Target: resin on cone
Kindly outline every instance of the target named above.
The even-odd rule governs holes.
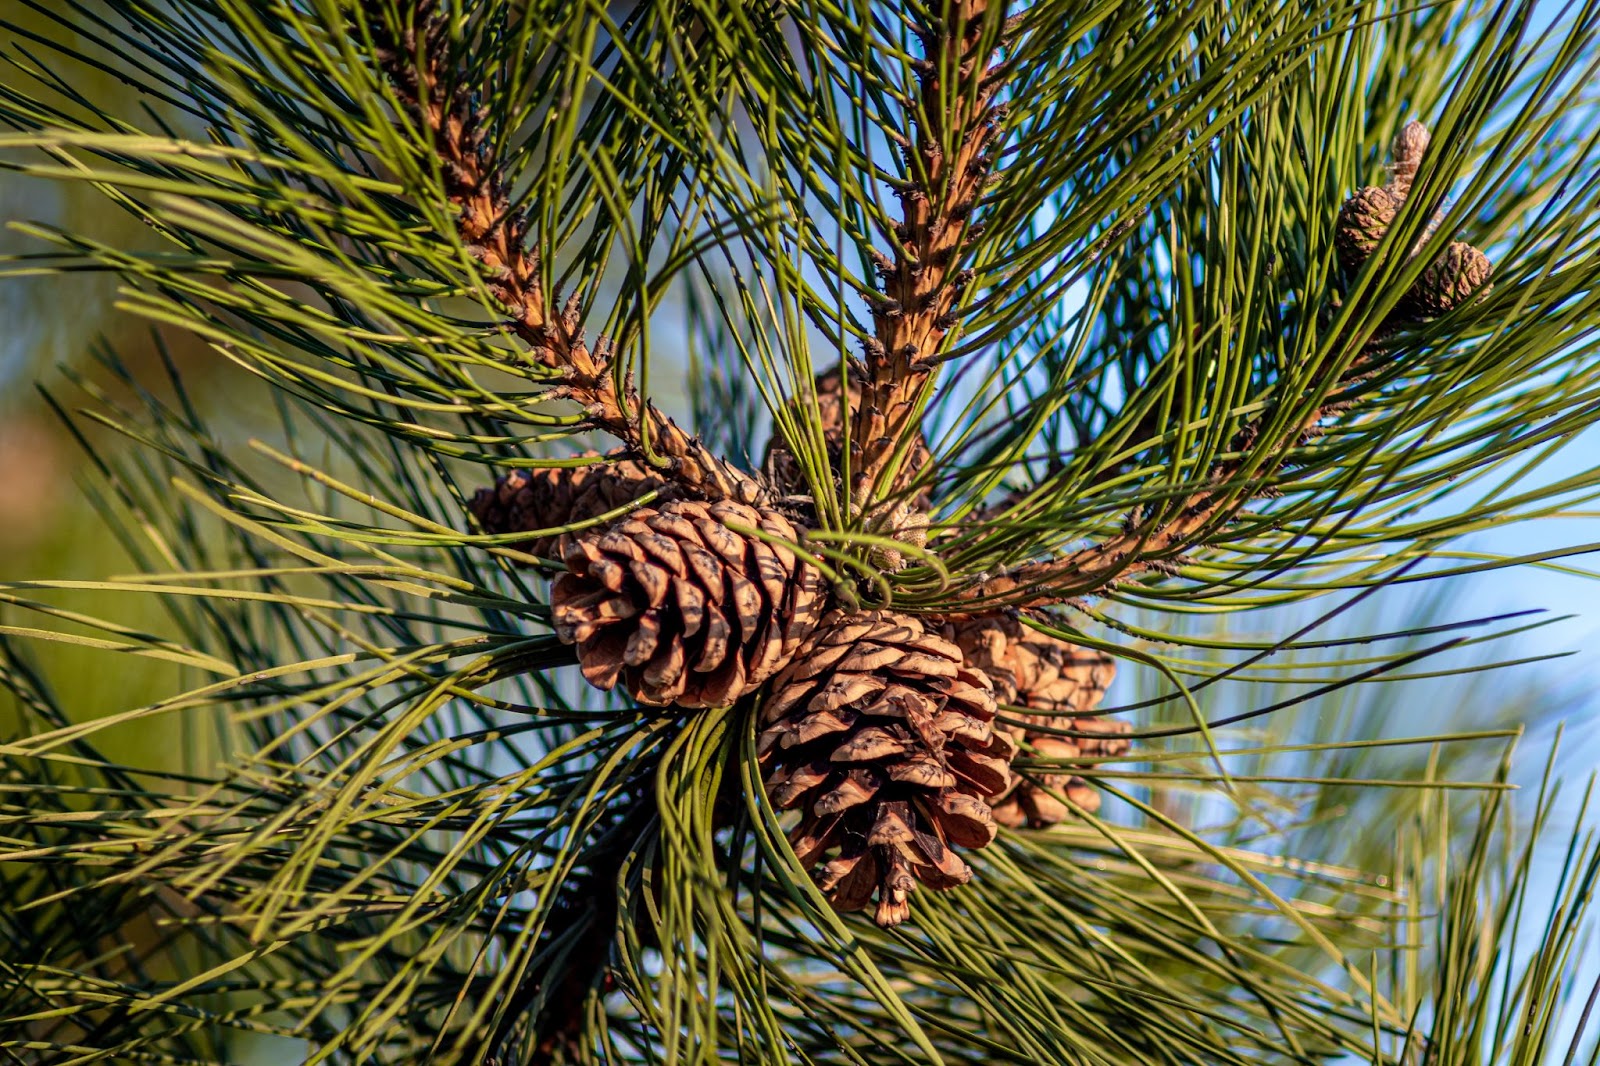
[[[769,796],[775,808],[802,812],[789,838],[803,868],[817,868],[817,882],[837,910],[859,910],[877,898],[874,920],[883,927],[897,924],[909,916],[909,897],[917,884],[944,890],[967,882],[972,872],[956,849],[980,849],[992,841],[996,827],[986,799],[1009,788],[1014,742],[994,725],[996,709],[989,677],[966,663],[958,646],[928,631],[917,618],[888,611],[848,613],[833,611],[773,683],[761,707],[759,748]]]
[[[820,573],[806,557],[786,548],[800,536],[789,520],[776,512],[727,501],[711,503],[683,500],[640,509],[602,530],[573,537],[564,555],[568,571],[553,582],[551,612],[558,638],[577,647],[583,675],[604,691],[620,685],[640,703],[689,707],[724,706],[751,691],[788,663],[819,620],[826,591]],[[766,534],[764,538],[731,529],[730,524]]]

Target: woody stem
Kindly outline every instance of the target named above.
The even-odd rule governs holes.
[[[1141,518],[1136,511],[1121,534],[1064,555],[1019,566],[1002,575],[981,581],[964,593],[964,601],[985,606],[1041,607],[1101,593],[1126,580],[1155,569],[1208,541],[1261,492],[1261,483],[1284,465],[1291,447],[1319,435],[1323,420],[1342,411],[1345,403],[1329,401],[1318,406],[1268,446],[1262,440],[1279,409],[1275,406],[1242,426],[1229,443],[1228,457],[1214,464],[1202,487],[1172,507]],[[1340,376],[1324,375],[1333,387],[1350,384],[1370,374],[1378,349],[1370,342],[1360,355]],[[1259,455],[1265,445],[1267,457],[1257,470],[1249,471],[1248,456]]]
[[[907,158],[907,178],[895,191],[901,209],[888,256],[877,253],[882,295],[873,301],[873,335],[866,346],[860,401],[852,416],[849,460],[852,489],[858,499],[891,496],[912,473],[906,458],[928,399],[936,355],[954,322],[954,312],[971,272],[961,270],[962,251],[991,163],[989,152],[999,121],[991,100],[999,80],[988,77],[991,59],[1000,45],[1004,0],[953,0],[944,16],[921,29],[924,59],[917,65],[916,105],[906,117],[912,133],[902,146]]]
[[[618,438],[637,456],[652,463],[695,495],[712,499],[732,498],[755,503],[761,494],[756,485],[628,388],[619,391],[608,344],[603,339],[592,348],[585,343],[576,296],[554,312],[539,279],[539,255],[528,245],[528,219],[513,209],[493,150],[486,120],[473,104],[470,92],[447,77],[446,23],[435,15],[433,0],[414,0],[407,28],[393,34],[375,5],[369,19],[377,40],[379,61],[402,103],[428,131],[443,174],[446,197],[457,210],[457,230],[468,251],[481,265],[480,275],[489,291],[506,310],[508,328],[526,343],[535,361],[562,374],[561,394],[583,406],[587,423]]]

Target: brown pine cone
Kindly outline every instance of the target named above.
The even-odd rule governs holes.
[[[1351,274],[1370,258],[1408,196],[1423,156],[1430,142],[1430,133],[1423,124],[1414,120],[1407,123],[1395,137],[1391,146],[1390,182],[1382,187],[1367,187],[1357,190],[1341,207],[1335,229],[1335,249],[1342,267]],[[1431,225],[1419,242],[1413,254],[1428,240],[1432,233]]]
[[[826,594],[821,574],[808,560],[782,545],[729,529],[729,523],[743,525],[792,544],[799,536],[793,525],[779,513],[727,501],[712,503],[682,500],[640,509],[608,527],[573,536],[564,556],[568,571],[556,579],[552,591],[551,615],[558,638],[577,645],[584,677],[605,691],[620,683],[639,703],[695,707],[724,706],[749,692],[787,664],[818,623]]]
[[[1431,141],[1431,134],[1421,122],[1412,119],[1401,130],[1392,141],[1391,154],[1394,161],[1390,168],[1392,176],[1391,185],[1400,198],[1408,196],[1421,161]]]
[[[1405,298],[1407,307],[1423,317],[1436,317],[1462,305],[1479,293],[1487,293],[1493,265],[1481,250],[1465,242],[1452,241],[1416,282]]]
[[[1104,653],[1073,645],[1027,628],[1012,614],[994,614],[957,618],[947,625],[947,634],[961,648],[968,663],[984,671],[992,680],[999,703],[1019,709],[1012,716],[1027,724],[1002,726],[1044,758],[1065,763],[1081,758],[1115,757],[1128,751],[1128,723],[1107,718],[1077,717],[1097,707],[1115,675],[1115,662]],[[1091,813],[1100,807],[1100,795],[1083,778],[1069,773],[1035,774],[1033,780],[1018,777],[1011,791],[993,801],[994,816],[1001,825],[1045,827],[1063,821],[1072,810],[1051,792],[1064,793],[1077,806]]]
[[[1370,258],[1408,196],[1432,137],[1426,127],[1413,119],[1396,136],[1392,145],[1391,181],[1387,186],[1358,189],[1341,207],[1335,229],[1335,248],[1344,270],[1352,273]],[[1427,318],[1439,316],[1488,291],[1492,266],[1485,253],[1466,242],[1451,241],[1400,301],[1401,316]],[[1433,236],[1440,217],[1436,216],[1411,250],[1411,256],[1423,254]]]
[[[1352,274],[1370,258],[1398,213],[1405,196],[1387,186],[1382,187],[1367,187],[1357,190],[1341,207],[1335,227],[1335,249],[1342,267]]]
[[[816,879],[834,907],[842,911],[862,909],[877,892],[876,923],[887,928],[909,916],[909,895],[918,880],[933,889],[948,889],[969,881],[972,872],[954,848],[983,848],[993,839],[995,827],[986,798],[1007,789],[1015,746],[1008,735],[993,728],[995,705],[987,676],[963,662],[960,648],[927,630],[917,618],[886,611],[851,613],[831,612],[788,667],[775,678],[762,707],[759,746],[769,796],[776,809],[803,811],[789,838],[803,867],[821,866]]]
[[[616,510],[652,491],[671,496],[673,484],[638,461],[612,458],[608,461],[583,466],[516,469],[500,477],[492,488],[478,489],[468,506],[485,532],[493,534],[540,531],[587,521]],[[561,559],[574,534],[547,534],[512,543],[515,549],[545,558]],[[588,452],[583,457],[598,457],[598,453]]]
[[[846,399],[845,377],[841,367],[836,366],[817,375],[815,382],[818,408],[831,462],[836,465],[843,444],[845,420],[849,418],[852,408],[860,402],[860,391],[854,384],[849,385]],[[809,495],[810,488],[797,461],[780,435],[775,434],[768,444],[763,466],[779,495]],[[925,439],[920,434],[907,460],[911,474],[921,470],[931,458]],[[791,406],[798,408],[798,401],[791,401]]]

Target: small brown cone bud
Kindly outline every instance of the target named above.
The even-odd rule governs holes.
[[[1391,153],[1394,161],[1391,167],[1392,178],[1391,188],[1401,198],[1408,196],[1421,161],[1431,141],[1431,134],[1420,121],[1410,120],[1393,139]]]
[[[573,537],[564,556],[569,571],[557,578],[552,590],[552,620],[559,639],[577,645],[584,677],[605,691],[620,683],[639,703],[691,707],[722,706],[753,690],[787,664],[820,619],[826,591],[819,571],[806,558],[777,543],[731,529],[730,524],[759,530],[769,537],[792,543],[798,540],[797,530],[781,514],[732,502],[673,501],[656,508],[641,508],[614,525]]]
[[[672,484],[636,460],[614,460],[582,466],[513,470],[497,479],[495,486],[478,490],[468,506],[485,532],[493,534],[541,531],[588,521],[619,509],[652,491],[667,495],[673,491]],[[547,558],[560,560],[573,533],[539,535],[511,545],[514,549]]]
[[[1385,187],[1364,187],[1346,200],[1339,213],[1335,231],[1335,249],[1342,267],[1352,274],[1370,258],[1398,213],[1403,198]]]
[[[909,895],[918,883],[941,891],[967,882],[972,873],[956,849],[980,849],[992,841],[996,828],[986,798],[1010,786],[1009,762],[1017,749],[1008,734],[994,729],[995,705],[987,675],[964,663],[960,648],[927,630],[917,618],[883,610],[853,614],[832,612],[771,686],[761,709],[759,749],[771,803],[780,810],[798,809],[802,815],[789,840],[805,868],[817,867],[816,880],[833,905],[841,911],[862,909],[877,895],[875,922],[887,928],[909,916]]]
[[[1011,614],[962,617],[951,622],[946,631],[962,649],[967,661],[985,672],[992,680],[1000,704],[1018,707],[1022,726],[1004,726],[1041,758],[1070,765],[1074,759],[1116,757],[1128,751],[1128,723],[1106,718],[1081,717],[1097,707],[1114,677],[1115,663],[1109,656],[1030,630]],[[1064,794],[1081,808],[1092,813],[1099,808],[1100,796],[1084,779],[1065,771],[1032,775],[1034,780],[1018,778],[1009,792],[992,800],[996,820],[1005,825],[1044,827],[1063,821],[1071,811],[1055,794]]]
[[[843,444],[846,420],[850,417],[851,408],[860,402],[860,391],[852,382],[846,393],[845,376],[840,366],[817,374],[814,385],[817,396],[817,406],[830,459],[837,461]],[[798,463],[781,436],[775,436],[768,445],[763,467],[780,495],[809,494],[810,490]],[[909,472],[914,473],[926,465],[930,457],[926,442],[920,433],[906,461]],[[797,400],[790,403],[803,417],[809,417]]]
[[[1465,242],[1453,241],[1425,271],[1405,297],[1407,305],[1422,317],[1436,317],[1460,306],[1481,293],[1486,294],[1493,267],[1484,252]]]

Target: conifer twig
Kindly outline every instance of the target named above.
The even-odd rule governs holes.
[[[1284,464],[1290,447],[1320,434],[1323,420],[1345,412],[1349,401],[1329,401],[1318,405],[1292,432],[1266,445],[1261,470],[1251,481],[1240,480],[1252,455],[1263,453],[1262,435],[1281,410],[1276,404],[1238,430],[1229,446],[1230,458],[1215,463],[1201,488],[1187,497],[1178,508],[1146,516],[1137,511],[1129,516],[1124,531],[1113,538],[1054,559],[1027,564],[979,582],[969,598],[1020,606],[1041,606],[1105,591],[1125,579],[1150,570],[1171,569],[1175,561],[1227,524],[1252,497],[1261,495],[1260,483]],[[1366,192],[1379,192],[1402,199],[1409,193],[1430,138],[1427,128],[1413,119],[1393,141],[1392,183],[1387,189],[1358,191],[1341,213],[1341,223]],[[1419,280],[1404,301],[1414,310],[1431,288],[1442,284],[1449,302],[1431,309],[1435,314],[1483,286],[1489,263],[1479,250],[1462,245],[1480,261],[1482,274]],[[1354,270],[1373,252],[1360,242],[1377,243],[1393,220],[1394,201],[1384,199],[1386,214],[1352,220],[1351,231],[1358,240],[1340,247],[1358,253],[1345,267]],[[1330,383],[1326,367],[1310,387],[1347,385],[1370,375],[1384,350],[1386,332],[1367,341],[1355,360]],[[1416,256],[1431,235],[1432,225],[1410,254]],[[1154,424],[1141,426],[1135,435],[1149,436]]]
[[[1178,508],[1145,516],[1138,509],[1128,516],[1124,530],[1111,538],[1052,559],[1025,564],[980,581],[965,598],[991,606],[1042,607],[1101,593],[1140,573],[1170,568],[1171,562],[1205,543],[1209,535],[1232,519],[1249,501],[1262,495],[1261,481],[1284,464],[1291,444],[1304,444],[1322,433],[1321,422],[1348,409],[1349,401],[1329,401],[1318,406],[1299,423],[1298,429],[1273,446],[1260,471],[1248,480],[1240,480],[1250,458],[1260,447],[1262,435],[1279,410],[1276,405],[1244,424],[1229,442],[1229,457],[1214,464],[1201,489],[1188,496]],[[1373,373],[1373,360],[1382,352],[1379,344],[1371,343],[1339,377],[1336,384],[1349,385]]]
[[[469,252],[482,263],[486,287],[509,313],[507,324],[542,365],[562,372],[564,380],[553,394],[583,404],[588,424],[621,440],[630,453],[660,469],[698,497],[755,503],[764,495],[758,483],[717,457],[652,404],[643,402],[630,383],[620,388],[609,342],[603,337],[591,348],[585,342],[576,294],[554,312],[539,282],[539,253],[527,245],[527,217],[513,209],[489,140],[488,124],[469,87],[448,76],[446,21],[436,16],[434,0],[412,0],[409,23],[396,40],[376,7],[368,14],[380,63],[401,101],[430,132],[450,202],[459,209],[456,227]]]
[[[958,0],[950,4],[945,18],[921,29],[924,58],[916,67],[921,108],[909,117],[913,135],[903,144],[912,178],[896,191],[902,209],[891,256],[876,255],[883,293],[873,304],[874,336],[866,343],[866,375],[851,426],[851,471],[857,497],[881,497],[893,493],[915,469],[904,461],[905,442],[920,439],[918,423],[940,343],[954,323],[953,310],[971,274],[956,267],[961,249],[970,237],[969,223],[993,162],[987,152],[999,122],[998,109],[990,104],[1000,80],[991,76],[990,59],[999,43],[1004,1]]]

